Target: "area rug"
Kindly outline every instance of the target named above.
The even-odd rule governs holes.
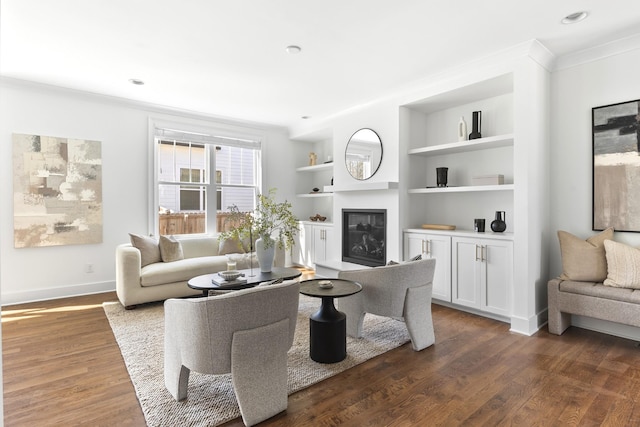
[[[192,372],[189,381],[188,396],[185,401],[176,402],[164,387],[163,364],[164,315],[162,303],[149,304],[127,311],[117,302],[102,304],[122,354],[148,426],[215,426],[241,416],[233,391],[230,375],[206,375]],[[410,341],[404,324],[397,320],[366,314],[364,324],[364,336],[358,340],[347,336],[347,357],[344,361],[333,364],[319,364],[309,358],[309,316],[319,308],[320,300],[301,295],[299,313],[293,346],[288,353],[288,393],[291,394]]]

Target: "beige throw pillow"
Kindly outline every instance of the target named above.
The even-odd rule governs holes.
[[[173,236],[168,237],[164,236],[160,236],[160,244],[159,242],[161,256],[163,262],[172,262],[184,259],[182,248],[180,242],[176,240]]]
[[[640,249],[610,240],[604,241],[608,269],[608,273],[604,285],[608,286],[625,288],[640,289]]]
[[[140,251],[141,255],[141,267],[157,262],[161,262],[161,256],[158,241],[153,238],[145,236],[133,234],[130,233],[130,240],[132,245]]]
[[[219,248],[218,255],[237,254],[241,254],[245,253],[243,246],[239,240],[232,238],[224,239],[220,240],[219,244]]]
[[[563,272],[560,277],[564,280],[597,282],[603,282],[607,277],[607,261],[604,246],[604,241],[613,239],[614,228],[608,228],[600,233],[587,239],[586,241],[571,234],[564,231],[558,231],[563,268]]]

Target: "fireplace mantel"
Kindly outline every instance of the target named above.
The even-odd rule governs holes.
[[[323,190],[325,192],[343,192],[364,191],[387,190],[394,189],[398,189],[398,182],[383,181],[381,182],[359,182],[345,185],[341,185],[325,186]]]

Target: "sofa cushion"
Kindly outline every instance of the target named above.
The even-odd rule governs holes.
[[[559,285],[560,291],[570,293],[590,296],[594,297],[626,302],[631,303],[640,304],[640,290],[621,288],[617,288],[609,286],[605,286],[601,283],[574,281],[562,281]]]
[[[177,237],[177,240],[181,242],[184,258],[193,258],[205,256],[214,256],[218,255],[218,239],[215,237],[207,235],[202,236],[183,236]]]
[[[180,242],[176,240],[173,236],[160,236],[159,244],[161,257],[163,262],[172,262],[184,259],[182,248]]]
[[[231,238],[225,239],[220,240],[218,252],[219,255],[236,254],[240,253],[245,253],[242,243],[238,239]]]
[[[622,243],[615,242],[611,240],[604,241],[608,270],[607,276],[603,285],[622,288],[640,289],[640,249],[635,248]]]
[[[143,267],[152,263],[161,262],[161,256],[158,241],[153,238],[145,236],[130,233],[131,244],[140,251],[141,257],[141,266]]]
[[[145,287],[161,285],[178,282],[185,282],[196,276],[213,273],[226,270],[227,257],[223,256],[209,256],[205,257],[187,258],[173,262],[165,263],[161,262],[148,265],[141,270],[141,286]]]
[[[592,282],[603,282],[607,276],[607,263],[604,246],[604,240],[613,240],[613,228],[609,228],[585,240],[564,231],[558,231],[562,260],[563,272],[559,278],[566,280]]]

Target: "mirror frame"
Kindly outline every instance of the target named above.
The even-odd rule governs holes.
[[[382,162],[383,156],[383,146],[381,138],[377,132],[370,128],[362,128],[357,130],[352,134],[347,143],[345,148],[345,152],[344,156],[345,166],[350,176],[357,180],[362,181],[368,180],[376,174],[380,167]],[[371,165],[371,173],[368,177],[359,178],[353,175],[349,169],[347,163],[347,156],[349,152],[349,146],[352,141],[356,135],[362,131],[370,131],[377,139],[378,144],[380,149],[380,157],[377,165]]]

